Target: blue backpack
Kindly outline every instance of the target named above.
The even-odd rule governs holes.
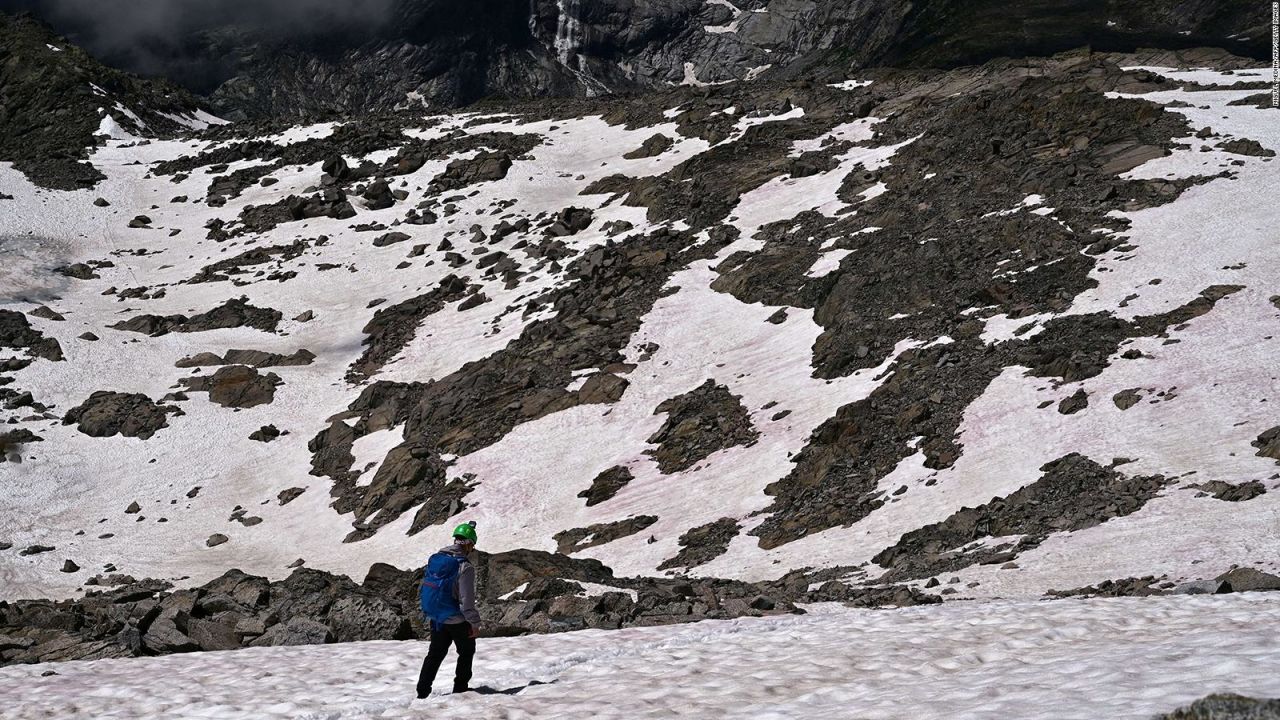
[[[443,552],[431,556],[425,569],[421,585],[420,604],[424,616],[431,621],[433,626],[445,624],[447,620],[461,614],[460,602],[453,596],[463,559]]]

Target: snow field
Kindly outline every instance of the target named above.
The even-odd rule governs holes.
[[[883,490],[908,485],[909,491],[849,528],[833,528],[765,552],[747,533],[763,520],[764,487],[788,473],[811,431],[843,405],[867,396],[898,352],[939,339],[904,339],[883,367],[831,381],[812,379],[812,346],[820,331],[810,312],[789,308],[782,326],[764,322],[777,308],[746,304],[710,289],[716,263],[736,251],[760,249],[759,228],[807,210],[856,213],[835,195],[847,172],[887,164],[902,146],[851,147],[835,170],[803,178],[778,177],[745,194],[730,220],[743,234],[731,247],[676,274],[626,351],[633,361],[646,341],[660,349],[627,377],[631,385],[618,404],[576,407],[517,427],[497,443],[456,461],[450,477],[473,472],[479,482],[466,513],[482,523],[485,550],[554,549],[552,534],[644,513],[660,517],[646,532],[583,551],[624,574],[647,573],[675,553],[682,532],[728,515],[744,525],[726,553],[694,572],[754,580],[775,578],[793,568],[863,564],[905,533],[1036,481],[1041,464],[1076,451],[1102,464],[1129,457],[1121,472],[1175,476],[1180,482],[1133,515],[1051,539],[1019,557],[1017,570],[981,566],[958,572],[973,597],[1030,596],[1122,577],[1167,574],[1174,580],[1212,577],[1237,564],[1280,570],[1280,489],[1273,460],[1257,457],[1249,442],[1275,423],[1277,379],[1270,374],[1280,315],[1272,303],[1280,273],[1270,245],[1280,221],[1276,162],[1213,149],[1214,137],[1137,168],[1133,177],[1178,177],[1229,169],[1235,176],[1193,187],[1171,205],[1128,213],[1133,252],[1105,254],[1093,274],[1097,287],[1082,294],[1067,313],[1111,311],[1123,317],[1167,312],[1215,283],[1246,286],[1182,329],[1131,343],[1148,357],[1111,364],[1100,376],[1059,388],[1009,367],[967,411],[959,432],[965,454],[947,471],[929,471],[916,452],[880,483]],[[63,345],[67,363],[38,362],[17,374],[18,385],[63,413],[100,388],[162,396],[184,372],[172,363],[196,352],[246,348],[288,353],[305,347],[318,355],[311,366],[271,369],[285,380],[271,405],[231,413],[197,394],[154,440],[88,438],[56,423],[32,426],[46,441],[27,446],[32,459],[0,469],[8,491],[0,501],[6,542],[57,545],[58,552],[0,563],[0,598],[72,595],[85,577],[56,572],[66,556],[93,571],[110,562],[129,574],[206,581],[232,566],[278,579],[300,555],[311,566],[360,578],[375,560],[413,567],[442,541],[432,530],[409,538],[412,510],[365,542],[342,544],[352,519],[332,512],[326,479],[310,477],[307,442],[360,392],[341,378],[360,352],[371,299],[386,298],[382,308],[426,292],[452,271],[480,284],[492,301],[464,313],[450,306],[423,321],[412,341],[376,379],[426,382],[502,348],[533,319],[502,311],[564,282],[543,270],[510,291],[466,267],[453,271],[434,249],[447,230],[463,251],[471,224],[489,233],[502,217],[491,203],[512,198],[516,217],[586,205],[597,215],[591,228],[565,241],[577,252],[607,242],[601,226],[615,219],[652,231],[643,210],[579,192],[601,176],[658,174],[707,149],[705,141],[679,137],[672,122],[629,131],[594,118],[525,123],[514,117],[462,115],[430,120],[417,136],[436,137],[452,130],[538,132],[545,142],[435,226],[397,226],[414,237],[399,245],[376,249],[346,221],[318,218],[220,245],[204,239],[203,223],[308,187],[319,177],[319,167],[282,167],[272,188],[251,187],[224,208],[168,203],[175,194],[203,197],[209,177],[201,170],[182,182],[144,177],[148,162],[199,152],[200,142],[109,143],[94,158],[109,178],[93,191],[64,193],[36,190],[11,169],[0,168],[8,200],[0,231],[22,242],[3,244],[4,305],[24,311],[46,301],[68,320],[30,322]],[[643,451],[663,420],[652,408],[710,378],[740,395],[762,437],[755,445],[722,450],[684,473],[663,476]],[[300,274],[288,283],[174,285],[162,300],[120,302],[100,291],[187,279],[201,266],[246,250],[322,234],[332,239],[287,266]],[[105,329],[127,308],[157,314],[201,312],[239,295],[283,313],[282,335],[239,329],[152,338]],[[1185,114],[1193,124],[1280,150],[1280,128],[1266,110],[1227,104],[1254,91],[1171,91],[1141,96]],[[358,222],[390,222],[426,195],[423,187],[453,159],[445,157],[406,177],[409,199],[381,212],[358,207]],[[576,494],[612,465],[627,465],[636,479],[608,502],[588,509]],[[1186,483],[1263,481],[1269,492],[1244,504],[1196,498]],[[97,281],[74,282],[49,273],[57,264],[108,257],[118,264]],[[401,435],[398,427],[357,442],[357,467],[376,464]],[[867,141],[876,119],[867,117],[795,146],[802,153],[827,139]],[[652,159],[621,159],[656,131],[680,138],[672,149]],[[830,248],[809,274],[856,270],[857,256]],[[1036,318],[991,318],[985,339],[1000,342]],[[1089,392],[1089,409],[1064,417],[1050,405],[1079,388]],[[436,264],[393,273],[409,247],[420,242]],[[1142,388],[1143,402],[1122,413],[1109,398],[1129,388]],[[267,422],[291,433],[268,445],[246,439]],[[275,136],[282,144],[333,132],[329,123]],[[226,521],[235,504],[265,520],[251,529]],[[150,214],[157,230],[128,230],[124,224],[136,213]],[[491,246],[530,267],[511,237]],[[290,486],[309,490],[283,508],[274,496]],[[803,116],[798,107],[783,115],[743,119],[742,126]],[[144,522],[121,512],[135,498],[143,505]],[[164,252],[145,256],[107,254],[139,246]],[[232,540],[211,550],[203,540],[218,531]],[[288,320],[306,309],[317,313],[310,324]],[[76,339],[86,329],[103,336],[97,344]],[[91,206],[97,194],[112,201],[108,209]],[[343,266],[320,273],[319,261]]]
[[[448,696],[454,656],[443,665],[432,698],[414,700],[414,687],[426,642],[385,642],[247,649],[238,651],[0,668],[0,694],[23,700],[6,705],[7,719],[51,718],[322,719],[452,717],[520,719],[586,717],[603,718],[748,717],[766,720],[789,718],[856,718],[860,720],[1007,720],[1078,720],[1150,718],[1214,692],[1234,692],[1257,697],[1280,697],[1280,647],[1273,630],[1280,617],[1280,600],[1273,594],[972,603],[893,610],[853,610],[834,605],[809,606],[810,615],[479,640],[472,687],[487,692]]]

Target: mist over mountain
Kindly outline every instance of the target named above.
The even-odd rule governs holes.
[[[200,94],[210,93],[240,70],[245,43],[265,43],[275,47],[297,46],[319,51],[333,43],[360,44],[375,38],[391,18],[396,0],[295,0],[287,2],[257,2],[253,0],[171,0],[143,3],[121,0],[5,0],[0,9],[31,12],[108,64],[140,74],[167,77]]]

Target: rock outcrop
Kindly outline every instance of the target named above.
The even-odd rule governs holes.
[[[93,437],[110,437],[118,434],[145,440],[151,438],[158,431],[168,426],[168,415],[183,413],[178,407],[157,403],[143,394],[106,391],[98,391],[91,394],[85,402],[69,410],[62,420],[64,425],[76,425],[80,432]]]
[[[402,640],[427,636],[418,606],[419,570],[402,570],[376,563],[362,581],[301,567],[279,582],[232,570],[197,588],[175,590],[168,582],[99,575],[90,582],[110,586],[75,600],[0,602],[0,664],[139,656],[252,647],[374,640]],[[597,561],[523,550],[492,555],[476,554],[480,610],[488,634],[503,635],[659,624],[797,611],[789,600],[803,583],[781,586],[703,579],[619,578]],[[614,588],[601,594],[585,593],[581,582]]]

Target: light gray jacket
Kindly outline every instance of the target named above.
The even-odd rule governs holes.
[[[448,619],[445,624],[456,624],[466,622],[476,626],[481,625],[481,618],[476,608],[475,601],[476,594],[475,583],[475,568],[459,545],[455,544],[448,547],[442,548],[440,552],[464,559],[459,568],[459,574],[454,588],[453,595],[461,607],[461,613]]]

